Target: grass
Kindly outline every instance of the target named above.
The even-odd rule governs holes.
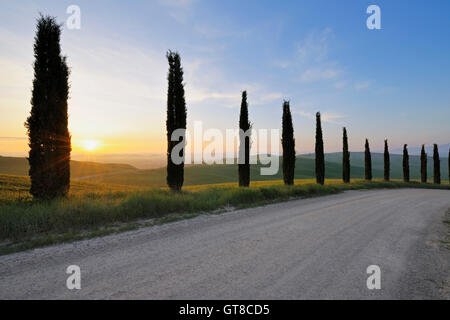
[[[446,248],[450,250],[450,209],[448,209],[444,218],[443,222],[447,227],[447,231],[444,240],[441,241],[445,247]]]
[[[282,181],[268,181],[252,182],[251,188],[238,188],[235,183],[226,183],[215,185],[203,185],[187,187],[180,193],[175,193],[165,188],[143,188],[115,185],[110,185],[87,182],[73,182],[68,198],[49,201],[33,201],[28,194],[29,180],[25,177],[0,175],[0,254],[57,243],[82,239],[133,229],[141,226],[168,222],[201,214],[218,212],[232,208],[242,208],[299,198],[333,194],[347,190],[385,188],[429,188],[450,189],[449,185],[440,185],[413,183],[373,181],[355,180],[350,184],[345,184],[337,180],[328,180],[324,186],[316,185],[312,179],[296,180],[294,186],[284,186]]]
[[[166,187],[166,168],[140,170],[125,164],[114,164],[71,161],[71,180],[88,181],[100,183],[138,186],[142,188],[153,187]],[[200,165],[186,165],[184,175],[184,186],[192,186],[204,184],[231,183],[237,181],[237,165],[218,164],[214,165],[198,164]],[[0,174],[23,175],[28,175],[28,161],[24,158],[0,157]],[[313,155],[298,155],[296,159],[295,177],[303,179],[313,179],[315,163]],[[342,175],[342,153],[327,153],[325,155],[326,179],[339,179]],[[355,179],[364,177],[364,152],[351,152],[351,177]],[[282,173],[281,166],[274,176],[264,176],[260,174],[261,164],[251,165],[251,180],[269,180],[273,181],[282,180]],[[384,156],[380,153],[372,153],[373,178],[383,178]],[[401,179],[403,175],[402,164],[402,155],[391,154],[391,178]],[[420,179],[420,156],[410,155],[410,171],[412,179]],[[448,158],[441,158],[441,177],[448,178]],[[431,180],[433,174],[433,162],[431,157],[428,161],[428,176]],[[280,165],[282,159],[278,158]]]

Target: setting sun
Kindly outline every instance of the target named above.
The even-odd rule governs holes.
[[[96,140],[84,140],[82,143],[83,148],[87,151],[91,152],[96,150],[97,149],[98,149],[100,142]]]

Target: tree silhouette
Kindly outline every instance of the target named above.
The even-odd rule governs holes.
[[[61,55],[60,41],[61,31],[61,26],[57,24],[55,18],[41,15],[38,19],[34,47],[34,74],[31,103],[32,107],[30,114],[25,123],[28,133],[30,150],[28,159],[30,167],[29,172],[31,183],[30,193],[37,199],[49,199],[68,195],[70,187],[70,164],[71,138],[68,127],[69,69],[66,62],[66,58]]]
[[[421,165],[421,181],[422,183],[426,183],[427,181],[427,155],[425,151],[425,147],[423,144],[422,146],[420,159]]]
[[[390,156],[388,146],[388,142],[386,138],[384,141],[384,179],[385,181],[389,181],[390,179]]]
[[[294,185],[295,160],[296,162],[295,145],[294,132],[289,102],[284,100],[283,106],[282,127],[282,137],[283,159],[283,180],[286,185]]]
[[[248,187],[250,184],[250,153],[251,125],[248,114],[247,92],[243,90],[240,112],[239,124],[240,132],[240,136],[239,155],[238,164],[239,186],[242,187]]]
[[[434,172],[434,176],[433,181],[435,184],[439,184],[441,183],[440,170],[440,162],[438,148],[437,144],[434,144],[433,151]]]
[[[324,152],[323,139],[321,123],[321,117],[320,112],[316,112],[316,134],[315,139],[316,137],[315,146],[315,167],[316,179],[317,183],[323,185],[325,180],[325,169]]]
[[[407,144],[404,144],[403,153],[403,164],[402,162],[403,170],[403,178],[404,182],[408,182],[410,181],[409,162],[409,157],[407,148]]]
[[[365,178],[367,181],[371,181],[372,179],[372,166],[370,149],[368,139],[366,139],[365,142]]]
[[[168,146],[167,157],[167,183],[170,188],[175,191],[180,191],[183,185],[184,179],[184,159],[185,155],[184,146],[186,142],[185,138],[186,120],[187,114],[183,81],[183,70],[181,66],[181,60],[179,54],[175,52],[168,51],[166,56],[169,64],[168,81],[167,106],[167,118],[166,122]],[[175,137],[174,141],[172,141],[172,135],[175,131],[180,134]],[[177,149],[173,149],[181,143],[183,148]],[[179,158],[179,161],[174,161],[172,156]]]
[[[348,150],[348,140],[346,128],[344,126],[343,131],[343,179],[344,183],[349,183],[350,181],[350,154]]]

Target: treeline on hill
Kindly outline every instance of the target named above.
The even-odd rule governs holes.
[[[34,75],[30,115],[25,124],[28,131],[29,141],[29,175],[31,179],[30,193],[37,199],[48,199],[67,196],[70,185],[70,166],[71,138],[68,127],[69,70],[65,57],[61,55],[60,39],[61,29],[55,18],[41,15],[38,19],[34,47]],[[167,184],[173,191],[181,191],[184,181],[184,149],[175,152],[175,146],[180,143],[185,144],[185,136],[187,112],[180,54],[169,51],[167,57],[169,65],[167,99],[167,118],[166,122],[167,136]],[[282,105],[282,170],[284,183],[289,186],[294,184],[296,158],[294,132],[289,102],[285,100]],[[239,119],[240,137],[238,175],[239,186],[247,188],[250,184],[250,132],[252,125],[249,119],[247,93],[243,90]],[[320,112],[316,113],[315,174],[317,183],[321,185],[325,184],[325,157]],[[342,178],[345,183],[350,183],[350,153],[348,149],[347,128],[343,129]],[[365,180],[372,181],[372,162],[368,138],[365,142]],[[439,153],[435,143],[433,155],[434,170],[433,175],[433,182],[439,185],[441,180]],[[390,159],[387,141],[385,139],[384,166],[384,181],[390,181]],[[403,154],[403,175],[405,183],[410,181],[409,157],[406,143]],[[421,164],[421,182],[427,182],[427,156],[422,145]]]

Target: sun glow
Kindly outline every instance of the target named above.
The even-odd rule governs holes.
[[[81,142],[83,147],[86,151],[92,152],[98,149],[100,142],[97,140],[85,140]]]

